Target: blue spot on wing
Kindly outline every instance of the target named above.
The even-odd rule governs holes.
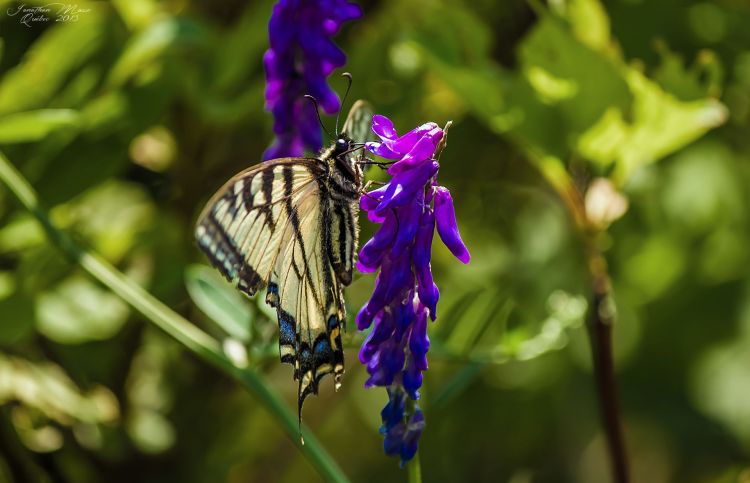
[[[326,339],[319,339],[314,348],[314,354],[317,356],[321,356],[327,354],[331,349],[329,341]]]
[[[295,345],[296,336],[294,319],[283,313],[279,313],[279,317],[280,343],[283,345]]]

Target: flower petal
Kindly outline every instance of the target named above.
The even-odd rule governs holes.
[[[422,125],[412,130],[395,140],[390,140],[384,139],[383,141],[393,152],[398,153],[402,156],[409,152],[422,137],[438,126],[434,123],[430,122]]]
[[[463,263],[468,264],[470,260],[470,255],[460,236],[457,225],[453,203],[451,195],[448,189],[443,187],[437,187],[435,193],[434,202],[437,230],[442,241],[455,257]]]
[[[383,143],[373,142],[366,142],[365,145],[366,149],[372,153],[378,156],[389,159],[400,159],[401,155],[390,150],[390,149],[387,145]]]
[[[394,127],[393,123],[390,119],[385,116],[376,114],[372,119],[372,130],[376,135],[382,139],[392,140],[397,138],[397,132]]]
[[[428,181],[436,174],[439,168],[439,164],[434,161],[430,161],[410,170],[404,172],[392,178],[380,204],[374,211],[377,214],[382,214],[389,209],[409,202],[418,190],[423,190]]]
[[[361,271],[370,272],[375,271],[380,264],[380,261],[392,243],[396,233],[396,229],[398,226],[398,222],[395,216],[387,216],[385,221],[372,237],[362,248],[359,253],[358,263],[358,267]]]
[[[409,419],[406,429],[403,436],[403,443],[401,449],[401,467],[403,467],[415,456],[418,447],[418,443],[425,426],[424,414],[418,406],[412,415]]]
[[[387,218],[395,218],[398,230],[392,244],[391,251],[395,254],[400,254],[413,245],[417,232],[419,226],[418,222],[422,214],[423,204],[422,198],[418,194],[416,202],[405,205],[396,209],[394,214]]]
[[[442,137],[443,133],[442,129],[436,127],[421,137],[414,145],[409,152],[404,155],[400,160],[389,167],[388,174],[395,175],[411,168],[415,167],[433,157],[437,145]]]

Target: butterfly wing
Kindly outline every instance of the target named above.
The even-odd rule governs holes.
[[[240,290],[250,296],[254,295],[258,289],[265,286],[278,254],[284,230],[289,221],[284,202],[290,187],[293,193],[308,192],[316,179],[316,159],[286,158],[254,166],[234,176],[210,199],[199,218],[195,233],[198,245],[206,254],[213,265]]]
[[[277,308],[280,331],[280,353],[282,362],[293,363],[295,379],[299,380],[298,401],[300,409],[307,395],[311,393],[317,394],[319,381],[327,374],[333,373],[336,390],[340,387],[340,379],[344,372],[343,352],[340,337],[340,326],[345,317],[345,311],[341,283],[336,279],[334,270],[328,257],[328,227],[330,223],[327,197],[315,196],[308,193],[301,193],[288,201],[287,210],[290,214],[290,221],[283,236],[284,243],[270,279],[267,301]]]
[[[366,142],[375,139],[371,129],[374,111],[369,103],[363,100],[357,100],[352,106],[343,125],[342,132],[355,142],[360,143]]]
[[[306,395],[317,392],[318,383],[323,376],[333,371],[337,389],[344,369],[339,326],[345,315],[341,285],[335,275],[327,254],[330,237],[329,200],[321,191],[320,179],[324,174],[320,159],[289,158],[265,162],[236,175],[219,190],[209,202],[200,217],[196,229],[196,241],[214,266],[240,290],[251,296],[259,289],[268,285],[266,301],[277,309],[280,333],[279,344],[281,361],[293,364],[295,379],[299,380],[298,402],[300,411]]]

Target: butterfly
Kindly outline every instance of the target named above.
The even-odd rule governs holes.
[[[303,402],[309,394],[317,394],[319,382],[327,374],[333,374],[335,390],[339,390],[344,372],[344,359],[340,331],[346,320],[343,288],[351,283],[358,238],[358,200],[363,188],[360,148],[369,135],[373,111],[365,101],[357,101],[350,110],[341,133],[336,135],[333,143],[316,157],[285,158],[270,160],[242,171],[230,179],[209,201],[199,217],[195,231],[198,246],[218,270],[243,293],[252,297],[259,289],[267,288],[266,303],[277,309],[280,361],[294,365],[294,379],[298,381],[298,408],[300,419]]]

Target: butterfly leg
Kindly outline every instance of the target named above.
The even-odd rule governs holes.
[[[390,162],[386,162],[376,161],[370,158],[365,157],[360,161],[358,161],[358,164],[365,166],[375,165],[382,169],[386,169],[391,165],[395,163],[395,161]]]
[[[384,186],[386,183],[379,181],[374,180],[370,180],[365,183],[365,184],[362,189],[362,192],[365,193],[370,187],[374,185],[377,186]]]

